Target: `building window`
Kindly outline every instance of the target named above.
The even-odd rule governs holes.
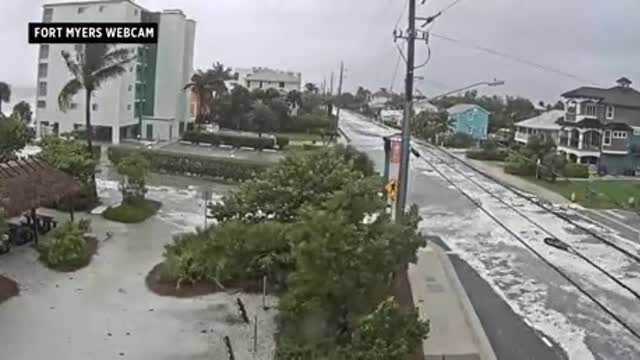
[[[127,106],[127,110],[131,110],[132,106],[133,105],[129,104]]]
[[[75,44],[74,46],[74,50],[79,53],[82,52],[83,52],[84,47],[83,44]]]
[[[47,83],[45,82],[39,82],[38,87],[38,96],[46,96],[47,94]]]
[[[74,102],[72,102],[69,107],[72,110],[74,110],[78,108],[78,104]]]
[[[53,8],[46,8],[44,9],[43,18],[43,22],[52,22]]]
[[[46,101],[42,100],[38,100],[37,103],[37,108],[42,109],[46,108]]]
[[[87,8],[88,7],[78,7],[77,12],[79,14],[80,14],[84,13]]]
[[[284,82],[280,82],[279,85],[280,88],[284,88],[285,87],[285,83]]]
[[[38,65],[38,78],[46,78],[48,74],[48,65],[47,63],[43,63]]]
[[[625,131],[614,131],[613,134],[613,138],[616,139],[626,139],[627,137],[627,132]]]
[[[134,15],[138,15],[138,10],[136,9],[134,9],[134,13],[133,11]]]
[[[603,145],[611,145],[612,142],[611,137],[611,131],[607,130],[604,133]]]
[[[586,103],[584,106],[584,110],[583,115],[587,115],[594,116],[596,115],[596,111],[597,109],[595,104],[591,103]]]
[[[613,120],[614,119],[615,111],[613,106],[607,106],[606,109],[606,119],[611,120]]]
[[[40,59],[47,59],[49,54],[49,46],[48,44],[44,44],[40,46],[39,60]]]
[[[132,90],[132,85],[129,85],[128,87],[128,91],[131,92]]]
[[[92,104],[92,111],[97,111],[98,109],[98,104],[94,104],[96,103]]]
[[[259,83],[259,88],[263,89],[261,88],[263,88],[263,83],[261,80]]]
[[[635,129],[634,127],[634,136],[640,136],[640,127],[636,127]]]
[[[103,11],[105,7],[106,6],[102,5],[100,6],[99,7],[99,12],[103,12]]]

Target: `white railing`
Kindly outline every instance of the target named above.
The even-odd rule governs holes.
[[[515,136],[515,140],[518,141],[520,141],[526,143],[528,140],[528,134],[520,132],[516,132]]]

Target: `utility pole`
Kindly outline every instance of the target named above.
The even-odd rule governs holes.
[[[411,129],[410,125],[413,113],[413,97],[415,50],[416,28],[416,0],[409,0],[408,29],[406,38],[407,44],[405,96],[405,103],[402,130],[402,149],[400,163],[398,189],[398,195],[396,205],[397,220],[404,216],[407,196],[409,161],[411,144],[410,143],[411,139],[410,134]]]
[[[330,91],[329,95],[332,96],[333,96],[334,84],[334,79],[335,75],[333,71],[331,72],[330,83]]]
[[[338,88],[338,92],[337,96],[340,97],[342,93],[343,82],[344,74],[344,62],[342,61],[341,60],[340,73]],[[335,121],[338,122],[339,120],[340,112],[340,108],[338,107],[336,111],[337,120]],[[336,125],[336,131],[337,129],[337,123]]]

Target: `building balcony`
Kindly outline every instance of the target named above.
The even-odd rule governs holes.
[[[514,137],[515,141],[526,144],[528,142],[529,134],[528,134],[521,132],[516,132]]]

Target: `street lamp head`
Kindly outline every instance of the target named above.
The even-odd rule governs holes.
[[[486,85],[493,87],[497,86],[501,86],[505,84],[505,81],[501,80],[494,79],[492,82],[488,82],[488,84]]]

